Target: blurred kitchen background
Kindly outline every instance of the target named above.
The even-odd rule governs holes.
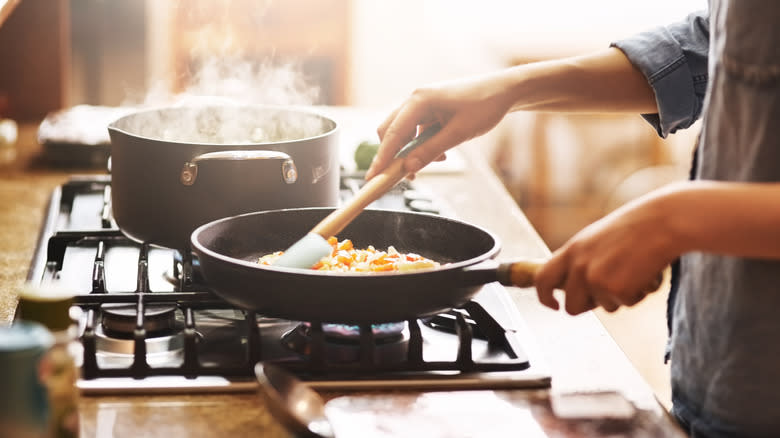
[[[80,104],[115,106],[158,102],[181,93],[226,95],[260,102],[360,106],[386,113],[418,86],[513,65],[583,53],[608,46],[611,41],[685,16],[688,12],[706,7],[706,0],[661,0],[650,2],[553,0],[547,1],[371,0],[0,0],[0,116],[20,120],[39,120],[50,112]],[[631,199],[686,175],[697,127],[662,140],[638,115],[515,113],[487,136],[485,155],[548,246],[554,250],[578,230]],[[665,294],[661,291],[634,308],[599,316],[663,401],[668,404],[668,369],[662,364]]]

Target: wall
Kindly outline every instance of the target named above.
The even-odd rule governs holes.
[[[618,0],[556,0],[542,1],[520,0],[514,1],[488,0],[477,2],[462,0],[428,0],[364,1],[356,0],[353,7],[352,88],[353,103],[374,106],[391,105],[406,96],[414,87],[430,82],[486,71],[505,65],[511,59],[519,56],[545,57],[578,53],[607,46],[611,40],[660,24],[669,22],[685,16],[688,11],[705,8],[707,0],[662,0],[651,2],[638,2]]]
[[[148,44],[145,40],[146,18],[144,2],[134,1],[69,0],[72,26],[71,36],[72,54],[71,104],[119,105],[131,96],[143,95],[147,68],[145,52]]]

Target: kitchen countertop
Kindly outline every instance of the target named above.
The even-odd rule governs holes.
[[[593,393],[601,391],[617,391],[635,404],[645,423],[649,421],[665,436],[684,436],[654,397],[652,391],[593,313],[572,317],[561,311],[552,311],[539,304],[533,289],[509,288],[509,292],[533,337],[552,377],[551,390],[487,391],[452,393],[433,404],[473,423],[482,420],[492,428],[480,429],[490,437],[503,433],[527,436],[516,429],[526,427],[517,420],[517,412],[528,413],[537,436],[623,436],[628,431],[595,425],[591,422],[573,424],[561,429],[561,422],[548,418],[550,398],[573,393]],[[273,418],[255,393],[234,394],[99,396],[84,396],[80,402],[82,437],[113,437],[136,436],[157,437],[184,436],[290,436]],[[22,125],[15,159],[0,166],[0,323],[10,323],[16,307],[15,289],[25,280],[35,247],[46,204],[51,191],[75,173],[90,173],[79,169],[51,169],[40,163],[36,132],[37,126]],[[490,136],[468,142],[457,149],[458,158],[469,165],[421,173],[416,180],[418,186],[431,192],[461,219],[485,227],[498,235],[503,244],[499,259],[546,257],[549,250],[481,156],[481,149]],[[402,392],[371,395],[351,395],[339,405],[344,413],[352,409],[368,410],[377,399],[392,402],[400,411],[409,404],[431,410],[424,400],[436,399],[436,395]],[[357,132],[354,127],[376,126],[378,120],[354,109],[331,108],[332,116],[342,123],[343,132]],[[499,406],[515,407],[506,414],[515,420],[504,423],[486,408],[468,415],[463,413],[463,404],[489,406],[496,397],[508,402]],[[358,436],[369,426],[356,422],[351,435]],[[420,424],[410,421],[405,432],[419,431]],[[323,394],[328,399],[339,394]]]

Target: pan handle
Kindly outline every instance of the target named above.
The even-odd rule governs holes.
[[[536,274],[547,261],[540,259],[536,260],[520,260],[512,262],[502,263],[498,266],[496,274],[499,282],[504,285],[525,288],[534,286],[534,282]]]
[[[184,164],[180,174],[180,181],[183,185],[190,186],[194,184],[198,173],[198,163],[202,161],[234,161],[257,160],[282,160],[281,170],[283,180],[288,184],[294,183],[297,179],[298,173],[294,162],[290,156],[284,152],[265,150],[235,150],[231,151],[225,151],[211,152],[199,155]]]
[[[545,263],[546,259],[521,259],[508,262],[499,263],[494,260],[487,260],[481,263],[463,268],[462,273],[461,281],[469,285],[475,285],[484,284],[497,281],[504,285],[525,288],[534,286],[534,277],[538,271]]]
[[[535,283],[535,277],[537,273],[546,263],[546,259],[526,259],[500,263],[496,268],[495,264],[480,264],[472,267],[468,267],[463,271],[468,271],[468,275],[477,281],[490,282],[486,275],[491,271],[495,272],[492,281],[497,281],[506,286],[513,286],[523,288],[533,287]],[[647,285],[645,291],[649,293],[657,290],[661,285],[663,281],[663,273],[659,273],[651,284]],[[562,284],[557,287],[562,287]]]

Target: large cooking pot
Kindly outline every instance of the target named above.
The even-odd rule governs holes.
[[[198,226],[215,219],[248,212],[296,207],[337,206],[339,193],[339,159],[336,122],[308,109],[301,108],[222,104],[163,108],[140,111],[118,119],[108,126],[111,143],[112,207],[115,220],[124,234],[137,241],[189,252],[190,233]]]
[[[413,252],[440,262],[442,266],[436,269],[401,272],[373,273],[344,273],[277,267],[257,264],[260,256],[287,248],[333,210],[326,207],[257,212],[213,221],[198,228],[192,233],[192,250],[198,257],[205,280],[216,294],[235,305],[269,316],[295,320],[341,323],[371,323],[400,321],[436,314],[465,304],[478,292],[483,284],[499,281],[505,284],[526,287],[533,285],[533,275],[541,262],[527,260],[500,264],[490,259],[497,255],[500,246],[497,237],[485,229],[460,221],[430,214],[387,210],[365,210],[340,233],[340,238],[349,238],[358,249],[373,245],[380,250],[392,245],[400,252]]]

